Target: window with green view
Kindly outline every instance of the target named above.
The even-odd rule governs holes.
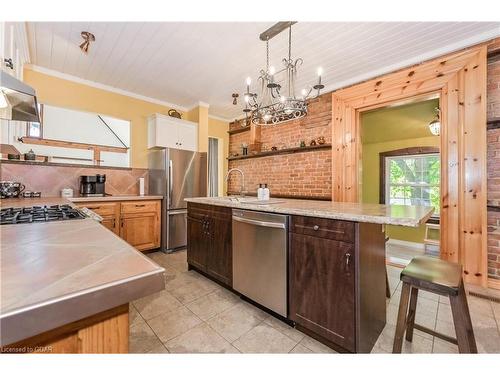
[[[428,154],[424,155],[409,155],[390,157],[386,158],[386,204],[415,205],[433,206],[435,210],[435,215],[439,215],[440,199],[440,158],[439,154]]]

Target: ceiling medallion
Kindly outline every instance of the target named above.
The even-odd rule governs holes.
[[[247,89],[244,95],[245,103],[245,108],[243,111],[248,121],[248,117],[254,125],[274,125],[301,118],[307,115],[307,100],[318,97],[324,86],[321,81],[322,69],[318,67],[318,81],[316,85],[302,89],[300,97],[295,95],[295,85],[298,67],[303,63],[302,58],[292,59],[291,52],[292,41],[291,26],[296,22],[279,22],[260,35],[260,39],[266,42],[266,69],[261,69],[258,81],[260,88],[260,94],[250,92],[251,79],[249,76],[246,81]],[[277,72],[274,67],[269,65],[269,40],[287,28],[288,30],[288,57],[282,59],[284,67]],[[314,89],[315,96],[310,96]]]

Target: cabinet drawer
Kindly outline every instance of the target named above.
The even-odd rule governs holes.
[[[290,230],[294,233],[308,235],[321,238],[354,243],[355,231],[355,227],[353,222],[337,220],[299,216],[292,216]]]
[[[159,208],[159,201],[130,201],[126,202],[121,202],[121,214],[137,213],[156,212]]]
[[[91,210],[97,214],[104,217],[105,216],[113,216],[116,214],[117,206],[121,203],[111,202],[82,202],[77,204],[78,207],[85,207]]]

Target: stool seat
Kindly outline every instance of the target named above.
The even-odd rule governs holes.
[[[459,290],[460,285],[462,278],[462,266],[458,264],[449,262],[434,258],[423,256],[415,256],[401,273],[400,277],[402,281],[406,281],[412,284],[417,283],[424,287],[427,285],[433,291],[447,295],[457,295]]]

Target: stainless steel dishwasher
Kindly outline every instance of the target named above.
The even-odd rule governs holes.
[[[288,247],[288,216],[251,211],[233,209],[232,224],[233,270],[233,288],[250,299],[282,316],[287,318],[287,269]]]

